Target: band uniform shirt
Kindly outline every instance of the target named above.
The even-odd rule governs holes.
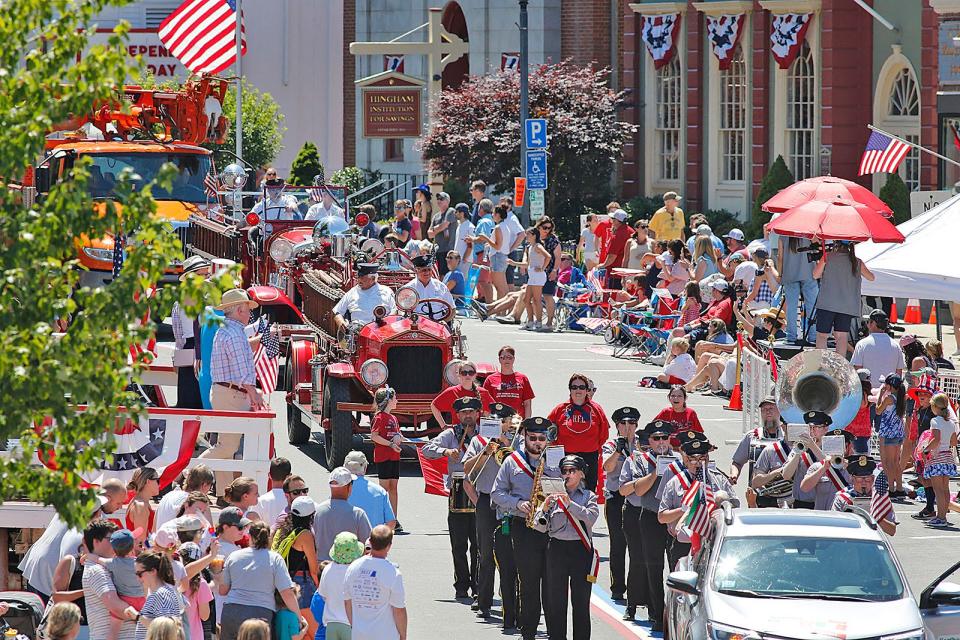
[[[675,475],[666,483],[660,501],[658,512],[681,508],[685,492],[679,476]],[[703,474],[706,481],[715,493],[719,491],[724,491],[731,497],[731,501],[734,507],[739,507],[739,502],[728,480],[718,472],[708,469]],[[678,524],[682,522],[682,519],[669,524],[668,532],[680,542],[685,543],[690,541],[688,536],[677,531]]]
[[[258,215],[265,221],[282,220],[294,220],[298,219],[298,201],[294,196],[287,194],[282,194],[279,198],[275,199],[268,196],[255,204],[251,212]],[[292,207],[292,211],[287,207]]]
[[[770,441],[778,439],[779,432],[772,438],[765,437],[765,433],[761,426],[744,435],[737,447],[732,457],[733,463],[742,467],[750,461],[753,447],[762,442],[767,441],[763,448],[772,444]],[[784,450],[789,451],[789,447]]]
[[[247,338],[244,325],[230,318],[225,318],[223,324],[217,332],[214,338],[211,360],[211,378],[214,383],[222,382],[243,385],[254,385],[256,380],[253,352]]]
[[[462,473],[464,469],[462,461],[470,435],[465,436],[464,443],[460,442],[453,427],[444,430],[423,447],[422,452],[423,456],[428,459],[438,459],[444,457],[443,451],[447,449],[454,449],[460,452],[460,456],[448,458],[448,464],[447,473],[444,479],[445,486],[449,491],[452,487],[452,477],[454,473]]]
[[[449,289],[439,280],[435,278],[431,278],[426,286],[424,285],[415,277],[404,286],[414,289],[417,293],[420,300],[429,299],[441,299],[448,303],[451,307],[455,309],[455,302]],[[417,313],[425,314],[429,310],[427,306],[420,303],[417,304]],[[435,307],[434,311],[438,310]]]
[[[566,507],[572,517],[583,524],[588,537],[592,538],[592,529],[599,517],[599,508],[596,494],[580,486],[572,492],[568,492],[569,501]],[[546,527],[546,531],[551,538],[569,541],[580,541],[581,539],[577,530],[559,506],[553,505],[550,510]]]
[[[793,499],[808,502],[815,502],[816,496],[816,490],[807,492],[801,490],[800,485],[809,468],[802,458],[798,464],[793,479],[794,484],[793,489]],[[801,455],[799,452],[792,451],[789,456]]]
[[[519,503],[530,499],[533,488],[533,477],[522,468],[511,455],[505,459],[497,475],[491,495],[491,500],[503,514],[523,518],[527,515],[518,510]],[[544,465],[543,476],[548,477],[560,477],[559,469],[550,468]],[[517,451],[517,456],[524,456],[524,460],[529,461],[524,452]],[[536,474],[536,465],[530,464],[530,472]]]
[[[782,461],[772,443],[765,446],[754,465],[754,474],[767,474],[777,469],[781,468],[786,464],[786,460]],[[788,443],[784,440],[779,440],[784,452],[788,453],[788,461],[791,449]]]
[[[485,460],[478,461],[476,465],[483,465],[483,469],[473,484],[478,492],[489,495],[493,489],[494,484],[500,467],[497,464],[492,455]],[[485,449],[485,444],[481,443],[479,436],[474,436],[462,458],[462,462],[479,455]]]
[[[488,390],[496,401],[511,407],[519,414],[523,416],[523,403],[536,397],[528,378],[523,374],[515,372],[511,374],[504,374],[499,371],[488,376],[484,382],[482,387]]]
[[[618,479],[619,487],[655,472],[655,463],[650,466],[642,456],[633,454],[624,463]],[[651,487],[642,495],[631,494],[624,499],[631,505],[655,513],[659,512],[661,501],[659,497],[661,485],[664,481],[664,476],[658,476]]]
[[[373,310],[380,305],[386,307],[388,316],[396,313],[395,301],[393,291],[384,285],[376,284],[364,290],[358,284],[350,289],[337,303],[333,309],[334,313],[339,315],[352,322],[367,324],[374,321]]]
[[[343,208],[332,202],[330,208],[324,207],[322,201],[313,205],[308,209],[305,220],[311,221],[320,219],[331,216],[345,219],[346,217]]]
[[[621,473],[628,459],[633,456],[626,457],[621,453],[617,453],[617,461],[614,469],[609,472],[604,471],[605,477],[604,488],[608,495],[612,495],[616,494],[623,483],[621,479]],[[616,451],[616,439],[606,440],[601,450],[600,462],[602,466],[604,460]]]
[[[829,476],[829,472],[825,472],[818,481],[814,489],[814,510],[830,510],[836,496],[838,490]],[[810,466],[806,472],[805,477],[817,472],[826,464],[830,464],[829,462],[819,461]],[[846,486],[850,486],[851,482],[849,474],[843,469],[836,469],[840,476]]]

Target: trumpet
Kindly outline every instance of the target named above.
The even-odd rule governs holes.
[[[830,458],[831,464],[838,467],[843,465],[844,460],[844,456],[837,454],[839,455],[834,455]]]

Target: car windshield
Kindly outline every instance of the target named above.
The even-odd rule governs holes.
[[[171,190],[162,189],[155,185],[152,191],[155,200],[171,200],[196,203],[205,203],[207,199],[204,188],[203,179],[210,169],[210,156],[202,154],[184,153],[141,153],[105,154],[88,154],[92,161],[90,168],[90,192],[94,198],[104,198],[113,196],[115,185],[122,171],[127,168],[132,169],[142,179],[137,181],[138,186],[142,186],[155,179],[162,165],[168,161],[177,167],[178,175],[174,177]]]
[[[712,584],[713,589],[720,592],[749,592],[754,596],[771,596],[841,598],[875,601],[887,601],[901,599],[905,586],[886,546],[875,541],[828,538],[783,537],[731,537],[724,540],[716,561]]]

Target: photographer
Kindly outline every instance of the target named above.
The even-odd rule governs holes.
[[[835,349],[843,358],[847,356],[850,327],[853,317],[859,316],[861,308],[861,288],[862,278],[873,281],[875,276],[855,254],[853,242],[834,241],[829,250],[825,249],[813,270],[813,277],[820,280],[820,289],[817,301],[817,328],[816,349],[826,349],[830,332],[833,331],[836,343]]]
[[[770,307],[775,293],[780,285],[779,279],[780,275],[768,256],[767,250],[758,246],[751,250],[751,258],[757,267],[755,276],[749,293],[744,300],[744,305],[749,309],[764,309]]]
[[[811,242],[803,238],[791,238],[781,237],[779,242],[778,261],[778,269],[786,303],[786,338],[788,342],[794,343],[798,341],[798,314],[801,294],[803,299],[804,330],[803,341],[813,342],[813,328],[812,321],[819,290],[819,285],[813,275],[814,263],[817,259],[816,254],[811,252]]]

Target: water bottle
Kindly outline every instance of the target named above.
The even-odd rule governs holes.
[[[505,515],[502,520],[501,529],[501,533],[506,536],[510,536],[510,517]]]
[[[922,486],[916,489],[916,496],[917,500],[925,500],[925,490]]]

